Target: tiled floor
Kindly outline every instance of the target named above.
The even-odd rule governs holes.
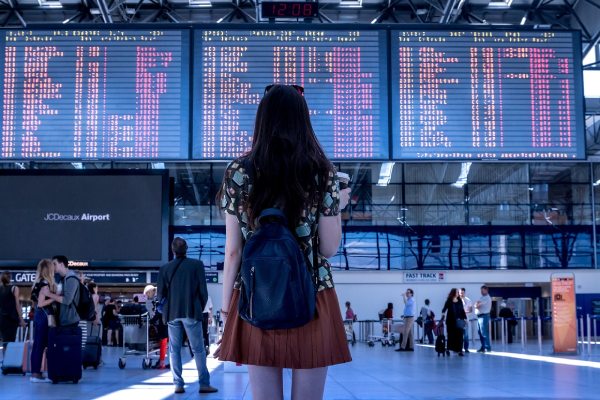
[[[396,399],[581,399],[600,400],[600,356],[570,357],[557,358],[546,356],[539,359],[529,359],[518,354],[519,345],[484,355],[472,353],[465,357],[436,358],[433,348],[417,346],[415,353],[398,353],[378,345],[372,348],[358,343],[352,350],[354,362],[330,368],[325,393],[325,399],[365,399],[373,400]],[[251,399],[247,373],[225,373],[223,366],[215,360],[209,358],[209,367],[212,371],[212,384],[219,388],[219,393],[210,395],[198,395],[193,363],[186,364],[185,377],[189,383],[186,395],[173,396],[170,372],[144,371],[141,367],[141,358],[129,357],[126,369],[120,371],[117,366],[118,350],[114,348],[105,349],[105,364],[96,371],[87,369],[80,384],[31,384],[28,378],[20,376],[0,376],[0,399],[42,400],[47,399],[107,399],[154,400],[174,398],[181,399]],[[285,385],[289,393],[290,373],[285,371]]]

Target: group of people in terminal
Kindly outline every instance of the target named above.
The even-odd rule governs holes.
[[[404,307],[402,315],[404,321],[400,327],[400,332],[401,339],[399,347],[396,351],[414,351],[413,331],[415,322],[423,329],[423,337],[419,339],[422,344],[426,339],[429,345],[434,345],[434,333],[447,335],[447,348],[461,356],[469,352],[469,344],[472,338],[479,337],[481,344],[478,352],[491,351],[489,325],[492,302],[487,285],[482,285],[481,290],[481,297],[475,303],[467,296],[465,288],[452,288],[449,293],[442,309],[442,318],[437,321],[429,299],[425,299],[424,304],[417,315],[413,289],[408,288],[403,295]],[[390,320],[394,319],[393,303],[388,303],[387,308],[380,313],[380,317]],[[507,307],[501,317],[508,318],[514,315]],[[350,310],[348,301],[347,306],[347,316]]]
[[[292,368],[292,399],[322,399],[329,366],[351,361],[328,257],[335,255],[339,247],[342,233],[341,212],[349,203],[351,190],[349,177],[338,173],[326,155],[313,130],[303,88],[296,85],[268,85],[258,107],[252,146],[248,153],[232,162],[227,168],[217,202],[224,212],[226,231],[221,318],[224,324],[223,340],[213,355],[221,360],[248,365],[250,385],[253,399],[283,400],[283,368]],[[202,328],[203,311],[208,300],[204,269],[200,262],[186,257],[187,245],[183,239],[175,237],[171,246],[175,259],[160,269],[156,293],[158,307],[168,328],[170,363],[176,393],[185,393],[185,383],[182,377],[181,352],[184,330],[187,335],[199,375],[200,393],[212,393],[218,390],[210,385]],[[36,335],[45,335],[52,317],[61,325],[75,325],[80,321],[72,308],[75,285],[65,259],[57,257],[40,263],[36,291]],[[246,244],[263,238],[262,246],[276,246],[269,236],[259,236],[264,221],[266,225],[278,224],[280,235],[293,238],[284,250],[303,277],[304,291],[301,297],[283,287],[291,282],[265,279],[242,261]],[[271,294],[275,292],[307,306],[293,309],[268,302]],[[36,346],[34,379],[40,380],[40,350],[46,345],[43,338]],[[251,275],[258,290],[244,286],[242,276],[246,271]],[[258,315],[274,317],[272,327],[263,329]],[[289,316],[294,311],[301,311],[306,318],[299,323]],[[53,272],[61,274],[60,282],[54,282]],[[272,314],[271,306],[279,308],[279,315]],[[119,328],[107,321],[113,331]],[[250,303],[246,296],[251,291]]]

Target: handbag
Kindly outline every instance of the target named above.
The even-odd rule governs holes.
[[[161,314],[163,314],[164,307],[165,307],[168,301],[169,292],[171,283],[179,267],[185,259],[185,257],[180,259],[175,268],[166,286],[167,293],[163,295],[159,302],[157,303],[156,307],[156,311]]]
[[[466,321],[462,319],[457,319],[456,322],[456,327],[459,329],[464,330],[466,327]]]

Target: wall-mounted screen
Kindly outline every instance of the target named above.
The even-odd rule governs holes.
[[[585,157],[585,133],[583,123],[583,97],[581,77],[581,41],[578,32],[563,31],[445,30],[392,30],[391,52],[392,88],[393,159],[573,159]]]
[[[171,159],[188,158],[189,130],[189,29],[109,29],[96,27],[77,29],[10,29],[0,31],[0,93],[2,126],[0,136],[0,159]]]
[[[310,109],[313,127],[328,156],[334,159],[385,159],[389,157],[388,138],[386,34],[385,30],[321,29],[304,29],[220,29],[195,31],[194,70],[194,136],[193,157],[200,159],[233,159],[250,149],[256,112],[266,86],[273,83],[294,84],[305,87],[304,95]]]
[[[0,266],[35,266],[40,259],[59,254],[65,254],[69,259],[87,263],[91,266],[117,267],[124,266],[159,266],[167,260],[168,206],[168,179],[166,171],[90,171],[34,170],[28,171],[0,170],[0,209],[3,213],[0,219],[0,231],[2,235],[0,242]]]

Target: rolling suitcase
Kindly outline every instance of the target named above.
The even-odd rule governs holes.
[[[11,342],[7,343],[1,370],[3,375],[12,374],[20,374],[25,375],[27,369],[28,359],[28,355],[26,352],[26,346],[24,341],[20,341],[16,342]],[[18,328],[17,340],[22,337],[24,339],[27,335],[27,329],[25,329],[25,335],[22,334],[22,327]]]
[[[82,363],[84,370],[88,367],[92,367],[95,369],[97,369],[101,361],[102,349],[102,345],[100,336],[101,330],[100,326],[98,326],[99,330],[98,335],[93,335],[94,327],[93,325],[89,336],[87,337],[86,344],[83,351],[83,359]]]
[[[81,329],[78,327],[70,328],[61,327],[57,328],[50,328],[49,333],[47,356],[48,378],[55,384],[61,382],[69,382],[78,383],[82,376],[82,338]]]

